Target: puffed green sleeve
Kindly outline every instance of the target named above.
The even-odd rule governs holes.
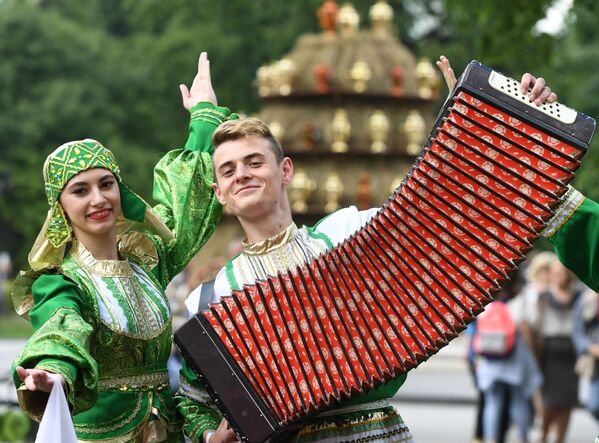
[[[189,369],[184,360],[180,375],[180,388],[175,397],[176,406],[178,411],[184,419],[183,427],[185,434],[195,442],[201,441],[201,437],[204,432],[209,429],[216,430],[222,418],[213,402],[193,372]]]
[[[570,188],[564,196],[560,205],[556,210],[555,215],[549,220],[546,228],[543,233],[552,245],[561,262],[589,287],[596,291],[599,291],[599,203],[587,198],[574,188]]]
[[[214,106],[210,103],[202,102],[192,108],[189,130],[189,136],[185,148],[174,150],[166,154],[155,167],[154,176],[154,197],[158,204],[154,210],[162,220],[173,231],[174,239],[165,248],[165,262],[159,270],[165,274],[160,276],[162,281],[168,282],[181,271],[212,235],[221,216],[221,206],[216,198],[212,188],[214,177],[212,163],[212,135],[217,126],[226,120],[236,118],[227,108]]]
[[[19,402],[23,410],[34,419],[40,420],[49,394],[27,391],[15,371],[16,366],[41,369],[62,375],[67,385],[67,399],[74,414],[87,410],[95,403],[98,394],[97,381],[99,376],[96,362],[89,353],[89,340],[93,329],[82,317],[82,295],[78,285],[60,274],[44,274],[39,277],[32,286],[34,305],[29,314],[30,319],[34,332],[25,347],[13,363],[13,380],[18,389]]]

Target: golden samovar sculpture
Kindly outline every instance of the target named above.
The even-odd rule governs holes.
[[[297,213],[304,213],[308,212],[308,201],[311,195],[317,186],[314,180],[310,179],[303,168],[300,168],[295,171],[294,177],[289,186],[289,194],[291,201],[292,210]]]
[[[347,142],[351,134],[351,125],[347,116],[347,112],[343,109],[337,109],[332,122],[332,131],[333,141],[331,147],[331,152],[344,153],[348,151],[348,146]]]
[[[342,182],[337,172],[333,170],[327,177],[323,185],[326,196],[326,202],[324,208],[324,212],[329,213],[334,212],[340,208],[340,201],[343,193],[344,187]]]
[[[377,109],[370,117],[368,123],[369,134],[372,142],[371,145],[371,152],[379,154],[387,151],[386,141],[389,133],[390,127],[389,120],[383,111]]]

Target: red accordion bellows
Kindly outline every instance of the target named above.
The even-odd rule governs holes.
[[[236,292],[204,314],[250,382],[283,424],[311,410],[384,382],[414,367],[447,343],[480,311],[530,246],[571,178],[583,152],[461,91],[456,98],[432,142],[406,180],[388,203],[368,225],[339,247],[310,264]]]

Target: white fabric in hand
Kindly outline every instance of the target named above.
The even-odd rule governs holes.
[[[68,405],[62,384],[59,377],[55,375],[51,375],[54,381],[53,387],[50,394],[38,431],[36,438],[35,443],[77,443],[77,439]]]

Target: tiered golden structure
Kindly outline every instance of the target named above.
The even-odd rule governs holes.
[[[256,76],[257,92],[265,104],[258,117],[267,123],[281,142],[285,152],[294,161],[296,176],[289,188],[290,201],[296,222],[310,225],[336,209],[353,204],[362,209],[383,204],[411,166],[434,120],[440,79],[433,65],[425,59],[416,60],[413,54],[394,36],[393,9],[383,0],[376,1],[370,9],[370,29],[360,29],[360,17],[351,4],[338,5],[334,0],[325,0],[317,12],[322,33],[301,36],[292,51],[281,59],[258,68]],[[242,236],[236,220],[229,216],[224,218],[216,236],[205,249],[208,256],[218,249],[214,244],[228,245],[232,236]],[[226,245],[219,250],[224,253]]]
[[[302,171],[293,189],[292,206],[303,209],[300,214],[312,215],[312,221],[305,216],[306,222],[315,221],[335,208],[368,201],[377,206],[382,204],[389,195],[390,185],[404,175],[418,153],[434,117],[433,104],[437,101],[439,90],[439,77],[433,65],[426,59],[417,60],[398,40],[393,33],[393,10],[384,0],[377,1],[370,9],[370,30],[360,30],[360,17],[350,3],[339,7],[334,1],[326,0],[318,12],[323,33],[300,37],[295,48],[282,59],[258,69],[257,77],[258,91],[265,104],[259,116],[279,134],[285,151]],[[330,192],[331,175],[340,178],[342,191]],[[369,182],[370,198],[360,198],[359,191],[365,182]],[[297,190],[302,186],[306,186],[305,193]],[[298,202],[293,198],[306,198]]]

